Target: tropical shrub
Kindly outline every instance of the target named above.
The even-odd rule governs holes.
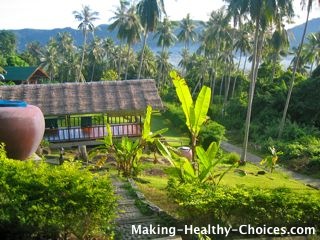
[[[117,162],[118,174],[122,173],[123,177],[134,177],[138,175],[140,171],[140,159],[144,149],[149,148],[156,152],[156,142],[160,141],[160,135],[168,130],[166,129],[161,129],[155,132],[151,132],[151,121],[152,107],[148,105],[145,118],[143,126],[142,134],[141,138],[135,139],[130,139],[127,137],[122,137],[120,141],[114,141],[110,125],[107,125],[107,131],[108,133],[102,141],[103,145],[94,149],[95,155],[104,152],[109,153],[113,153]]]
[[[203,85],[195,102],[193,100],[190,91],[186,82],[184,79],[179,77],[176,72],[171,72],[170,75],[173,80],[177,95],[181,104],[180,108],[182,109],[184,114],[185,124],[189,132],[191,139],[191,153],[192,151],[191,159],[188,159],[180,154],[176,149],[166,146],[160,142],[157,142],[157,146],[160,153],[170,161],[173,166],[170,172],[171,176],[178,178],[180,182],[184,183],[187,182],[205,182],[209,180],[214,184],[219,184],[220,181],[225,174],[230,168],[223,172],[218,174],[214,171],[216,166],[221,160],[221,158],[216,158],[219,148],[219,142],[212,141],[206,149],[198,145],[198,138],[200,131],[208,119],[207,115],[209,108],[211,93],[211,89]]]
[[[190,183],[181,184],[172,178],[168,184],[168,191],[171,198],[179,204],[180,208],[180,214],[189,222],[195,225],[206,226],[209,224],[216,225],[218,224],[226,226],[239,227],[239,225],[249,224],[252,226],[271,226],[288,227],[297,226],[320,227],[320,215],[318,214],[320,210],[320,200],[318,192],[314,190],[307,192],[297,194],[291,190],[285,188],[267,189],[263,189],[256,187],[249,188],[244,186],[230,187],[232,186],[215,186],[209,183],[203,183],[199,184],[195,183],[189,184]]]
[[[94,174],[74,162],[66,162],[60,166],[52,166],[43,162],[37,163],[32,161],[24,162],[7,159],[4,150],[3,145],[1,145],[0,152],[0,235],[5,239],[51,239],[66,238],[74,234],[78,239],[91,238],[111,234],[112,221],[115,216],[116,199],[114,195],[113,190],[107,175]]]
[[[223,140],[225,139],[225,127],[218,123],[214,121],[210,120],[204,123],[204,124],[201,128],[201,130],[199,134],[199,142],[204,148],[208,148],[212,141],[213,142],[217,142],[218,144]]]

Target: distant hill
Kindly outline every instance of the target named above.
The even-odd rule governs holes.
[[[18,50],[23,51],[28,43],[34,41],[38,41],[42,45],[46,45],[50,38],[56,36],[60,32],[69,32],[74,39],[76,46],[82,45],[83,39],[82,32],[76,29],[68,28],[56,28],[58,29],[47,30],[27,29],[15,30],[11,30],[16,34],[18,42]],[[111,32],[107,29],[108,25],[98,25],[96,32],[95,30],[95,35],[101,38],[105,38],[108,37],[113,39],[117,44],[116,31]],[[288,30],[292,33],[293,37],[290,41],[290,46],[298,46],[299,42],[300,42],[304,26],[304,23]],[[320,18],[310,20],[308,25],[307,34],[312,32],[316,32],[320,31]],[[159,52],[159,48],[156,47],[157,40],[151,35],[148,43],[151,48]],[[183,47],[183,43],[177,43],[171,51],[175,51]],[[201,32],[201,25],[197,21],[197,32]],[[175,34],[179,32],[178,26],[175,30]],[[140,48],[139,43],[135,48]]]
[[[293,37],[294,38],[290,40],[290,46],[293,47],[297,47],[299,44],[301,40],[302,34],[303,34],[304,24],[302,24],[295,27],[288,30],[288,31],[292,33]],[[320,18],[315,18],[317,19],[313,19],[308,22],[308,27],[306,32],[306,36],[310,33],[319,32],[320,30]]]

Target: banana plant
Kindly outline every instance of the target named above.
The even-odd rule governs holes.
[[[222,160],[215,158],[219,148],[217,142],[212,142],[209,146],[207,150],[205,150],[200,146],[196,146],[196,152],[199,169],[198,171],[195,170],[189,160],[178,153],[177,150],[160,142],[157,142],[157,146],[160,152],[165,158],[169,160],[172,165],[172,168],[168,172],[171,176],[179,179],[183,183],[190,182],[188,183],[197,182],[203,183],[209,180],[215,185],[219,184],[224,175],[230,170],[233,166],[232,166],[221,173],[215,173],[215,166]]]
[[[275,147],[273,146],[268,148],[271,153],[272,154],[266,157],[267,158],[262,159],[260,163],[261,165],[265,165],[266,168],[269,168],[270,172],[272,173],[274,170],[277,164],[279,157],[279,155],[281,155],[284,153],[280,151],[276,151]]]
[[[207,114],[209,109],[211,96],[211,90],[208,86],[203,86],[194,104],[191,93],[185,80],[179,76],[174,70],[170,74],[171,77],[176,90],[177,95],[179,99],[184,113],[186,118],[186,126],[187,126],[191,136],[192,161],[195,169],[196,162],[195,153],[197,142],[197,138],[199,134],[201,128],[204,123],[207,119]]]
[[[137,174],[138,164],[139,166],[139,160],[142,154],[146,147],[150,149],[154,152],[154,156],[156,156],[156,152],[155,143],[160,141],[159,136],[168,130],[167,128],[159,130],[155,132],[151,132],[151,123],[152,107],[148,106],[146,111],[141,138],[134,140],[127,137],[122,137],[120,141],[113,141],[113,137],[110,125],[107,123],[107,134],[102,141],[103,145],[94,149],[93,153],[97,154],[102,152],[107,153],[114,153],[117,163],[117,167],[120,174],[121,171],[124,176],[129,177]],[[104,163],[99,162],[100,165]]]

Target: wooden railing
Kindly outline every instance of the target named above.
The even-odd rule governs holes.
[[[80,117],[76,117],[65,116],[57,118],[46,119],[46,127],[44,135],[44,139],[52,143],[65,142],[71,142],[93,140],[102,139],[107,135],[107,131],[105,122],[104,118],[86,116]],[[125,118],[123,117],[111,118],[107,118],[107,122],[110,124],[113,137],[123,137],[121,136],[136,137],[141,136],[141,117],[130,116]],[[135,120],[134,123],[130,121]]]

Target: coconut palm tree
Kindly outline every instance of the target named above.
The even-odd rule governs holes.
[[[103,42],[101,38],[95,37],[91,43],[89,48],[90,50],[90,54],[89,56],[91,64],[92,64],[91,75],[90,81],[92,82],[95,78],[95,75],[96,65],[100,63],[101,65],[104,56],[105,54],[105,50],[103,46]]]
[[[309,19],[310,11],[311,11],[314,0],[307,0],[303,0],[301,1],[303,9],[307,4],[307,14],[306,21],[305,23],[303,32],[299,46],[296,58],[296,60],[293,67],[293,72],[289,87],[285,105],[284,108],[282,118],[279,127],[278,138],[281,138],[282,136],[287,115],[287,113],[290,101],[293,88],[296,74],[298,65],[299,65],[299,61],[305,37]],[[319,5],[320,4],[320,0],[318,0]]]
[[[280,55],[285,55],[289,48],[289,41],[287,32],[283,25],[281,26],[282,27],[277,29],[272,33],[271,38],[267,39],[267,45],[270,47],[267,49],[270,53],[265,55],[269,57],[269,61],[273,62],[272,63],[272,72],[270,77],[270,81],[272,84],[275,74],[276,66],[279,61]]]
[[[168,74],[171,70],[173,67],[169,60],[170,54],[167,50],[160,52],[156,57],[156,62],[159,70],[158,71],[158,88],[161,90],[163,86],[166,86],[167,84],[167,78]]]
[[[261,55],[265,32],[267,28],[271,25],[275,23],[280,24],[284,19],[285,16],[290,18],[293,14],[292,1],[272,1],[272,5],[268,0],[227,0],[228,4],[240,9],[239,10],[240,13],[249,15],[251,19],[254,23],[255,28],[254,33],[254,44],[252,58],[252,63],[250,75],[250,83],[248,104],[246,117],[245,128],[245,134],[243,144],[243,150],[241,156],[241,162],[245,163],[246,160],[248,143],[250,126],[252,108],[252,104],[254,95],[255,86]]]
[[[190,42],[195,42],[197,38],[197,34],[195,30],[196,27],[193,21],[190,17],[190,16],[189,12],[186,17],[182,19],[182,20],[180,23],[180,29],[181,29],[177,36],[180,42],[184,42],[185,44],[185,49],[189,52]]]
[[[144,53],[146,47],[148,34],[149,32],[153,32],[156,30],[158,22],[159,22],[161,17],[164,12],[165,16],[166,14],[164,6],[164,0],[140,0],[140,1],[137,5],[137,12],[140,17],[141,25],[143,26],[144,32],[144,36],[143,45],[140,56],[140,59],[138,71],[138,79],[140,79],[143,65]]]
[[[74,16],[76,20],[80,21],[80,24],[78,25],[78,29],[83,31],[83,34],[84,38],[83,43],[82,56],[80,66],[78,78],[78,81],[80,81],[80,78],[83,66],[86,49],[86,45],[87,37],[88,32],[94,32],[94,28],[93,21],[97,20],[98,18],[99,13],[95,11],[92,11],[88,5],[82,7],[84,8],[80,11],[73,11]]]
[[[125,30],[125,36],[126,42],[128,46],[127,53],[126,61],[125,76],[125,80],[126,80],[128,75],[128,71],[130,55],[131,46],[140,40],[140,35],[142,28],[141,23],[140,25],[140,20],[137,14],[136,15],[136,10],[135,6],[132,6],[128,11],[126,15]]]
[[[144,52],[144,58],[142,67],[143,71],[141,73],[142,76],[148,76],[152,78],[154,78],[156,75],[157,69],[156,64],[156,60],[153,51],[147,46],[146,45]],[[138,59],[141,59],[142,50],[138,52]]]
[[[309,75],[311,76],[313,70],[314,64],[317,66],[319,65],[320,57],[320,32],[316,32],[318,33],[310,33],[307,37],[308,41],[306,45],[306,50],[308,54],[308,59],[310,66],[310,70]]]
[[[70,77],[70,76],[75,75],[71,73],[71,70],[70,65],[75,63],[74,62],[75,56],[74,58],[76,48],[74,45],[73,39],[70,33],[64,32],[62,33],[58,33],[57,38],[57,49],[59,56],[59,77],[61,82],[65,82],[64,81],[68,82]]]
[[[51,38],[45,49],[43,53],[41,53],[41,57],[40,59],[42,63],[41,64],[42,67],[49,73],[49,77],[50,81],[53,81],[56,75],[58,67],[58,62],[59,62],[58,58],[57,43],[55,39],[53,38]]]
[[[211,90],[211,102],[212,104],[215,91],[216,80],[219,72],[218,69],[220,69],[220,65],[224,62],[219,60],[221,54],[225,49],[228,44],[230,47],[230,31],[229,22],[230,18],[227,15],[224,7],[216,11],[212,11],[209,18],[208,22],[204,24],[204,30],[202,38],[206,45],[206,50],[212,53],[212,68],[213,74],[210,74],[212,79],[210,80]]]
[[[110,19],[115,21],[113,23],[109,25],[108,29],[113,32],[116,28],[117,30],[117,37],[120,41],[120,50],[122,47],[123,41],[125,40],[126,34],[127,14],[128,8],[130,4],[129,1],[125,0],[120,0],[120,7],[118,7],[114,13],[115,16]],[[119,80],[121,79],[122,57],[121,59],[122,54],[118,54],[119,59],[118,60],[118,74]]]
[[[158,37],[157,46],[161,46],[160,60],[161,59],[166,59],[166,57],[169,57],[169,53],[167,52],[167,48],[174,44],[174,43],[177,39],[178,38],[174,35],[173,30],[174,25],[168,18],[164,18],[163,22],[160,24],[155,35],[154,34],[154,39]],[[165,63],[167,62],[163,61],[159,61],[160,65],[159,72],[160,72],[158,80],[158,86],[162,85],[161,84],[161,79],[163,82],[164,75],[163,66],[160,64]]]

